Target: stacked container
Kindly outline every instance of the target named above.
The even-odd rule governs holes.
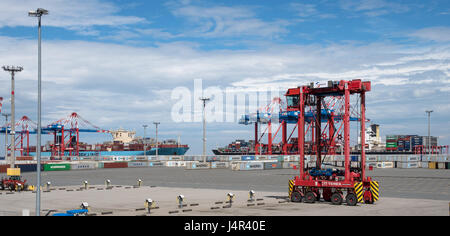
[[[397,151],[398,147],[398,136],[396,135],[387,135],[386,138],[386,150],[389,151]]]

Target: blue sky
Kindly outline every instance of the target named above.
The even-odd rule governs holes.
[[[426,135],[426,109],[433,109],[432,134],[439,136],[441,144],[450,144],[450,96],[450,1],[387,1],[383,0],[299,1],[193,1],[57,0],[1,0],[0,5],[0,65],[23,65],[25,70],[18,75],[16,85],[17,101],[16,116],[26,115],[36,121],[36,78],[37,72],[36,19],[27,16],[27,11],[40,7],[48,9],[51,14],[43,18],[43,89],[44,93],[43,122],[55,121],[75,111],[93,123],[105,129],[123,128],[134,129],[141,135],[143,121],[166,120],[161,126],[161,137],[176,138],[179,134],[183,142],[191,146],[191,154],[201,153],[201,123],[177,124],[168,119],[174,101],[170,99],[171,90],[179,85],[193,89],[193,79],[202,78],[204,86],[233,87],[252,89],[276,84],[284,88],[317,81],[363,78],[373,82],[373,90],[368,98],[368,114],[373,122],[379,123],[383,134],[401,133]],[[252,128],[230,123],[210,123],[208,127],[208,149],[226,144],[237,138],[252,138]],[[0,76],[0,96],[8,98],[10,82],[8,74],[4,72]],[[97,137],[86,136],[86,141],[93,142]],[[3,108],[10,110],[6,101]],[[102,135],[102,141],[109,138]]]

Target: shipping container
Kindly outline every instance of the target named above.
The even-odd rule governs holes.
[[[239,156],[229,156],[229,161],[239,161],[243,159]]]
[[[429,168],[429,163],[425,161],[421,161],[423,162],[420,162],[420,168]]]
[[[419,162],[417,161],[415,162],[397,162],[396,164],[396,168],[400,168],[404,169],[403,168],[407,169],[412,168],[419,168]]]
[[[178,160],[178,161],[182,160],[182,157],[180,156],[172,156],[171,155],[170,160],[174,161]],[[207,158],[209,158],[208,156]]]
[[[232,170],[246,171],[253,170],[263,170],[264,168],[264,163],[262,162],[257,162],[251,161],[249,162],[240,162],[232,163],[231,168],[232,166]]]
[[[71,170],[88,170],[97,169],[98,165],[98,163],[96,162],[83,162],[79,163],[71,163]]]
[[[398,135],[386,135],[386,140],[397,140],[398,139]]]
[[[411,155],[407,155],[409,156],[401,156],[401,160],[399,161],[404,162],[415,162],[419,161],[419,156]]]
[[[264,170],[273,169],[282,169],[283,167],[282,163],[284,162],[275,162],[269,163],[271,162],[265,162],[264,165]]]
[[[165,163],[160,161],[152,161],[148,163],[148,166],[151,167],[164,167],[165,165]]]
[[[22,173],[23,172],[33,172],[37,171],[37,164],[16,164],[15,167],[20,169]]]
[[[398,144],[396,143],[386,143],[386,147],[389,148],[394,148],[398,146]]]
[[[254,161],[255,160],[255,156],[242,156],[241,160],[244,161]]]
[[[132,162],[128,162],[128,167],[148,167],[148,166],[147,162],[144,162],[134,161]]]
[[[428,168],[431,169],[437,169],[437,162],[428,162]]]
[[[44,164],[43,170],[46,171],[63,171],[70,170],[70,164],[64,163],[47,163],[49,164]]]
[[[6,164],[4,165],[0,165],[0,173],[6,173],[8,168],[11,166]]]
[[[34,157],[32,156],[20,156],[16,157],[16,160],[19,161],[29,161],[33,160]]]
[[[437,165],[437,169],[445,169],[445,162],[438,162]]]
[[[297,166],[300,164],[297,162],[284,162],[282,163],[283,169],[292,169],[295,167],[293,166]]]
[[[210,169],[211,167],[211,163],[209,162],[204,163],[192,162],[193,163],[189,163],[186,165],[186,169],[190,170],[205,169]]]
[[[394,162],[377,162],[376,167],[379,168],[394,168]]]
[[[103,168],[126,168],[128,167],[128,163],[126,162],[105,162]]]
[[[228,162],[212,162],[211,164],[211,168],[218,169],[224,169],[229,168],[230,163]]]

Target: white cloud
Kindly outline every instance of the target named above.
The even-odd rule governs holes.
[[[194,30],[186,33],[190,36],[197,37],[222,37],[239,36],[237,37],[248,36],[275,37],[281,34],[287,33],[286,27],[290,23],[284,20],[264,21],[257,17],[255,13],[249,9],[244,7],[230,7],[222,6],[204,7],[189,5],[183,5],[181,6],[172,7],[172,13],[176,16],[186,18],[190,24],[194,25]]]
[[[409,34],[409,36],[418,38],[423,40],[439,42],[450,42],[450,27],[432,27],[428,28],[425,28],[421,29]]]
[[[340,3],[342,9],[351,11],[360,12],[368,16],[379,16],[392,13],[404,13],[409,11],[410,7],[405,4],[395,2],[391,1],[379,0],[341,0]]]
[[[49,14],[42,19],[46,26],[60,27],[72,30],[79,30],[86,33],[86,27],[97,26],[116,26],[140,23],[147,22],[143,18],[132,16],[121,16],[117,14],[121,11],[118,7],[110,3],[98,0],[60,0],[56,1],[52,0],[2,0],[0,3],[0,27],[31,26],[36,26],[36,20],[28,16],[28,11],[43,8],[49,10]]]
[[[359,78],[372,81],[373,87],[367,98],[368,106],[368,113],[373,121],[384,125],[403,118],[408,125],[408,120],[421,115],[417,110],[432,109],[441,110],[437,115],[447,118],[450,114],[448,109],[448,89],[450,82],[450,45],[429,46],[418,48],[411,48],[390,44],[355,45],[351,44],[321,46],[315,45],[278,45],[272,44],[253,50],[215,50],[203,51],[194,45],[187,43],[176,43],[160,44],[156,47],[141,47],[102,43],[75,41],[53,41],[43,40],[43,124],[59,119],[75,111],[91,122],[103,128],[126,127],[140,127],[143,121],[160,120],[167,124],[172,122],[169,117],[174,102],[170,98],[171,89],[181,86],[193,90],[193,79],[203,78],[203,87],[218,86],[223,89],[230,87],[247,90],[266,87],[275,87],[287,88],[305,84],[314,81],[321,81]],[[27,115],[35,121],[37,63],[36,54],[36,41],[6,37],[0,37],[0,65],[21,65],[25,70],[16,76],[16,85],[17,117]],[[0,96],[7,98],[10,84],[8,74],[0,73]],[[185,125],[171,126],[183,132],[189,129]],[[450,132],[449,128],[444,127],[439,132],[443,134]],[[4,104],[4,109],[8,110],[8,104]],[[237,125],[230,130],[241,128]],[[229,140],[235,137],[231,133]],[[236,124],[225,124],[231,126]]]

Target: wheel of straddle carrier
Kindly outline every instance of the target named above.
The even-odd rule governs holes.
[[[294,202],[301,202],[302,200],[302,196],[300,192],[296,191],[294,191],[291,195],[291,201]]]
[[[333,193],[331,197],[331,203],[334,205],[341,205],[343,201],[342,195],[341,194],[336,192],[337,193]]]
[[[348,193],[346,197],[346,201],[347,205],[352,206],[358,205],[357,204],[357,197],[355,193]]]
[[[314,203],[316,201],[316,197],[314,193],[310,191],[306,193],[304,197],[304,202],[307,203]]]

